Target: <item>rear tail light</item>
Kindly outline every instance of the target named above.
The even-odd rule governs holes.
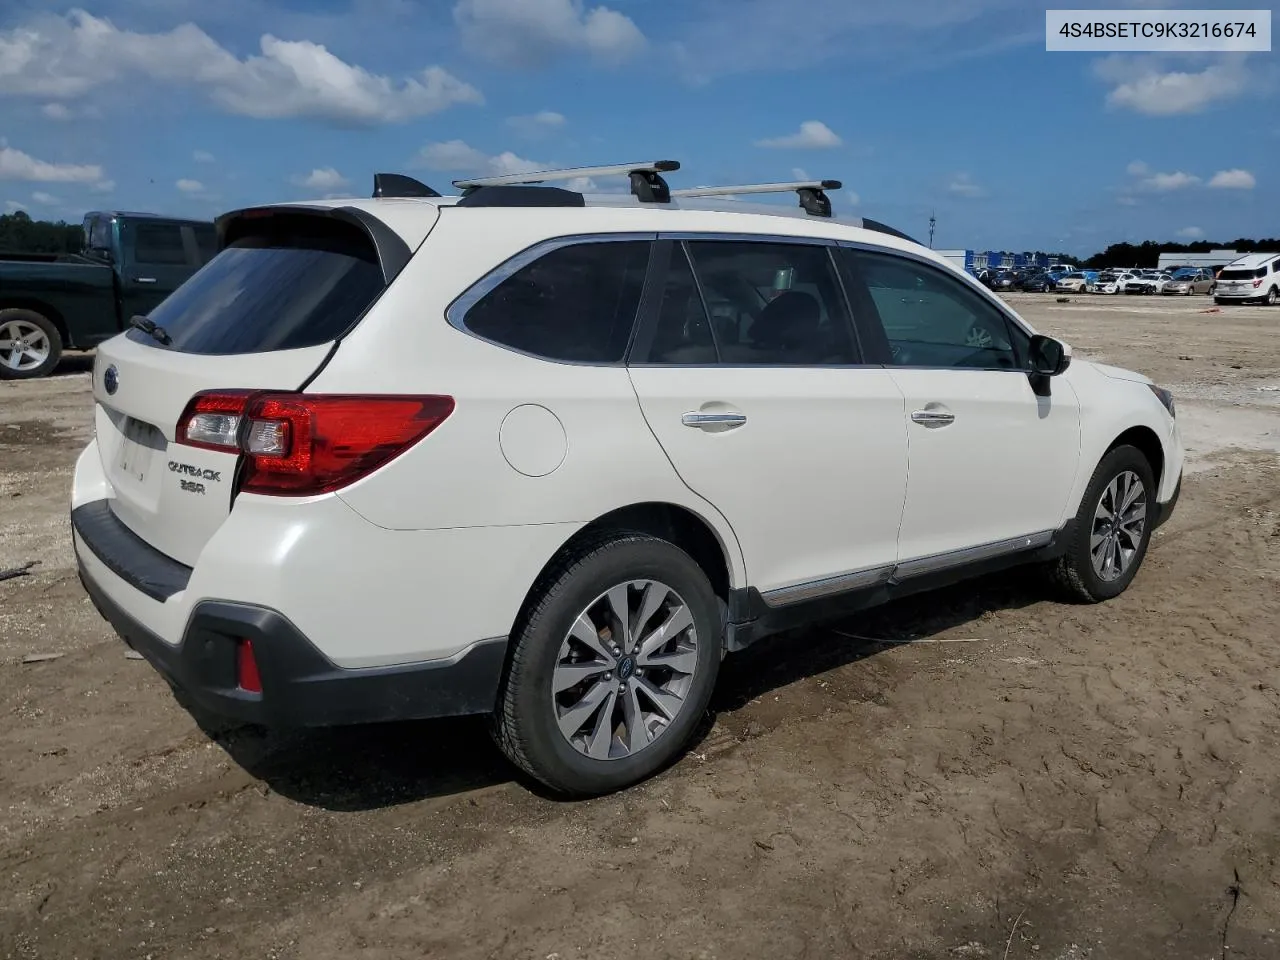
[[[334,491],[378,469],[428,435],[452,413],[455,400],[446,396],[377,396],[293,394],[240,391],[212,391],[195,395],[178,423],[175,437],[181,444],[245,455],[238,489],[244,492],[288,496],[307,496]]]

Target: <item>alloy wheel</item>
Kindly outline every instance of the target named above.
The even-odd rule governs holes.
[[[616,585],[599,596],[580,613],[565,636],[552,674],[552,692],[556,723],[565,739],[579,752],[595,761],[625,759],[650,746],[668,729],[684,709],[698,665],[698,638],[691,610],[684,599],[670,586],[655,580],[635,580]]]
[[[48,335],[36,324],[23,320],[11,320],[0,327],[0,364],[12,370],[22,372],[38,368],[49,359],[51,347]]]
[[[1093,570],[1103,582],[1112,582],[1123,576],[1133,563],[1141,546],[1147,518],[1147,501],[1146,490],[1140,478],[1132,471],[1123,471],[1105,489],[1095,510],[1090,540],[1090,551]]]

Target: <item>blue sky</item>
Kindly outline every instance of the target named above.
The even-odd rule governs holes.
[[[5,0],[0,6],[0,204],[39,217],[78,220],[87,208],[139,209],[207,217],[246,204],[339,194],[368,196],[374,171],[408,172],[443,190],[462,175],[671,157],[684,163],[673,185],[789,179],[802,174],[844,181],[837,209],[880,219],[923,238],[931,211],[939,218],[935,246],[1092,252],[1114,241],[1280,235],[1280,63],[1274,53],[1201,55],[1046,53],[1043,6],[1012,0],[477,0],[113,0],[72,5],[44,0]],[[1191,6],[1115,0],[1062,6]]]

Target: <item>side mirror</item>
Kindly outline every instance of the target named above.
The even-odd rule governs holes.
[[[1053,377],[1061,374],[1069,367],[1071,359],[1069,348],[1062,341],[1042,335],[1036,335],[1031,339],[1029,351],[1029,362],[1031,373],[1043,377]]]

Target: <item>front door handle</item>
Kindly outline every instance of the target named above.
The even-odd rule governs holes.
[[[927,426],[941,426],[953,423],[956,419],[954,413],[932,410],[919,410],[911,413],[911,420],[916,423]]]
[[[712,413],[688,412],[682,415],[681,421],[684,426],[705,429],[728,429],[744,425],[747,421],[747,417],[740,413]]]
[[[151,277],[135,277],[132,281],[142,284],[153,284],[157,283],[157,278]]]

